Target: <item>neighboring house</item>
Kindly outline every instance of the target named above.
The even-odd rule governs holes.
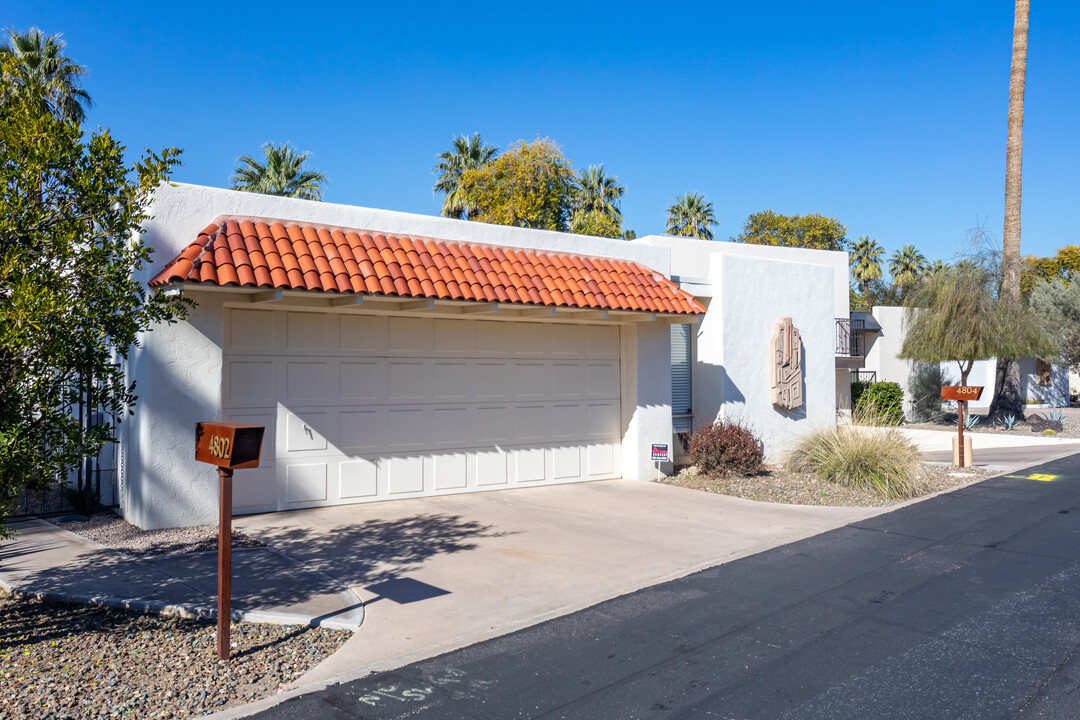
[[[898,382],[904,390],[906,402],[909,408],[911,400],[908,384],[914,367],[913,362],[897,358],[905,333],[905,307],[876,306],[869,312],[852,312],[852,318],[864,321],[866,336],[866,364],[859,378],[866,380]],[[1063,366],[1043,362],[1034,358],[1025,358],[1019,361],[1024,404],[1031,407],[1052,407],[1069,406],[1069,382],[1067,369]],[[967,406],[972,410],[988,410],[992,402],[996,378],[996,358],[975,361],[967,384],[986,388],[978,401],[970,401]],[[947,381],[958,384],[960,375],[956,362],[941,363],[942,375]]]
[[[832,422],[849,375],[835,360],[836,317],[847,319],[847,255],[655,236],[630,242],[297,200],[186,185],[162,187],[144,234],[157,259],[142,278],[151,285],[197,301],[188,320],[144,333],[127,366],[140,398],[134,417],[121,426],[121,512],[144,529],[213,522],[217,511],[216,472],[194,460],[194,423],[219,419],[266,426],[260,468],[236,472],[233,507],[238,514],[618,478],[649,480],[657,474],[649,455],[652,444],[672,442],[673,432],[716,417],[738,417],[758,429],[771,459],[806,424]],[[772,404],[771,374],[777,358],[777,326],[789,317],[787,370],[802,404],[785,410]]]

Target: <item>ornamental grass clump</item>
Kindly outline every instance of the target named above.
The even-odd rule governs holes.
[[[756,436],[752,430],[734,421],[722,419],[700,427],[692,433],[687,444],[687,451],[690,459],[700,472],[709,475],[724,475],[733,473],[752,475],[760,473],[764,468],[764,450],[762,441]]]
[[[852,425],[836,425],[813,430],[805,435],[790,453],[787,465],[793,471],[813,474],[822,480],[857,488],[871,488],[886,499],[905,499],[915,497],[923,491],[925,485],[920,478],[921,459],[918,448],[898,430]]]

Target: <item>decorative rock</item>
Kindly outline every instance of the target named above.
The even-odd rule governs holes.
[[[1032,416],[1026,420],[1026,424],[1033,433],[1041,433],[1045,430],[1052,430],[1056,433],[1060,433],[1063,429],[1063,425],[1061,421],[1054,421],[1038,416]]]

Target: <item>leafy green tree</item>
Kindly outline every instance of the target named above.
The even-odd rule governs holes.
[[[577,211],[572,215],[570,223],[570,231],[577,234],[620,239],[624,236],[618,221],[609,215],[597,210],[588,210],[586,211]]]
[[[1075,371],[1080,372],[1080,284],[1067,282],[1060,277],[1055,279],[1037,284],[1030,292],[1027,297],[1030,308],[1035,315],[1042,318],[1047,328],[1056,336],[1061,347],[1059,356],[1061,362]]]
[[[105,129],[86,137],[78,125],[56,116],[43,104],[40,85],[10,86],[0,107],[0,522],[10,515],[10,498],[22,488],[41,489],[54,480],[64,480],[82,458],[97,455],[103,444],[113,439],[115,424],[128,413],[136,399],[120,365],[139,334],[157,323],[181,318],[186,305],[155,292],[149,295],[135,274],[149,261],[150,251],[138,238],[155,189],[166,179],[180,152],[169,148],[158,155],[149,153],[132,166],[125,163],[124,148]],[[87,430],[71,410],[80,404],[104,412],[110,421]],[[15,58],[0,58],[3,74],[17,72]]]
[[[846,227],[835,218],[822,216],[816,213],[789,216],[776,213],[771,210],[751,214],[746,221],[739,236],[731,239],[736,242],[840,251],[847,248]]]
[[[1044,257],[1026,256],[1023,260],[1021,283],[1021,293],[1025,295],[1041,282],[1047,282],[1060,278],[1068,285],[1080,276],[1080,246],[1075,245],[1063,246],[1052,256]]]
[[[611,218],[617,223],[621,223],[622,218],[619,204],[626,188],[618,183],[617,177],[606,176],[602,165],[590,167],[579,175],[574,194],[574,208],[577,213],[598,212]]]
[[[881,261],[884,251],[876,239],[872,239],[868,236],[861,236],[858,241],[852,244],[849,254],[849,259],[852,276],[860,288],[860,292],[864,293],[869,283],[882,277],[882,270]]]
[[[912,291],[906,302],[907,331],[898,357],[924,363],[956,362],[959,368],[961,384],[965,386],[974,361],[994,357],[1046,357],[1056,353],[1059,349],[1042,322],[1030,309],[1010,295],[997,293],[997,281],[995,275],[974,263],[963,263],[927,278]]]
[[[471,219],[469,216],[478,210],[474,207],[470,207],[466,200],[466,193],[461,181],[466,170],[483,168],[497,156],[498,150],[496,146],[484,144],[477,132],[470,137],[464,135],[453,137],[451,150],[438,153],[438,161],[432,170],[439,175],[433,190],[445,194],[441,212],[442,216],[458,219]]]
[[[702,194],[696,193],[687,193],[680,197],[676,195],[676,202],[668,207],[667,211],[668,215],[666,231],[670,235],[694,237],[706,240],[712,240],[714,236],[710,226],[719,224],[715,218],[712,202],[708,202]]]
[[[265,157],[265,164],[249,154],[239,157],[232,178],[232,189],[270,195],[320,201],[328,178],[321,172],[304,168],[310,152],[299,152],[287,142],[279,145],[265,143],[262,147]]]
[[[4,63],[3,82],[9,87],[16,85],[31,87],[33,93],[48,111],[59,118],[80,124],[85,120],[85,109],[93,105],[89,94],[80,87],[87,70],[62,54],[66,44],[58,34],[46,37],[41,29],[32,28],[26,32],[19,32],[12,29],[7,30],[8,38],[0,47],[0,57],[9,61]]]
[[[568,230],[575,176],[571,164],[552,140],[546,138],[528,142],[520,141],[512,145],[508,151],[483,167],[464,170],[462,180],[466,201],[476,212],[470,211],[470,219],[494,224],[562,231]]]
[[[906,287],[914,286],[923,276],[927,265],[926,257],[911,244],[905,244],[901,249],[894,252],[888,263],[890,273],[895,284]]]

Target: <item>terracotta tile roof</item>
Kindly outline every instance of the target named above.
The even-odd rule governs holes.
[[[180,282],[206,283],[214,285],[510,303],[703,315],[705,308],[663,275],[634,262],[572,254],[554,254],[535,250],[472,244],[384,234],[365,230],[332,230],[279,222],[228,220],[222,226],[209,225],[149,283],[152,288]]]

